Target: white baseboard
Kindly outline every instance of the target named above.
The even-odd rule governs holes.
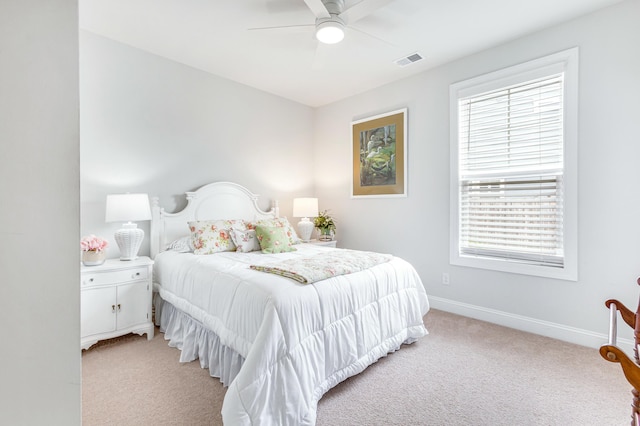
[[[596,349],[609,341],[607,335],[591,331],[514,314],[433,296],[429,296],[430,306],[435,309],[488,322],[507,327],[548,337]],[[632,356],[633,352],[633,341],[629,339],[617,338],[618,347]]]

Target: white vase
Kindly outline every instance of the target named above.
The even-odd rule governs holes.
[[[86,266],[95,266],[100,265],[104,263],[106,258],[106,254],[105,251],[82,251],[82,263]]]

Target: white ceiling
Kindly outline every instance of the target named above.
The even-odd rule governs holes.
[[[345,39],[337,45],[321,45],[315,40],[313,31],[274,32],[250,31],[249,28],[287,25],[314,24],[315,17],[303,0],[79,0],[80,28],[175,61],[314,107],[324,105],[418,73],[475,52],[483,50],[621,1],[609,0],[396,0],[348,26],[361,31],[347,30]],[[426,59],[405,67],[398,67],[393,61],[418,51]],[[377,0],[345,0],[345,8],[364,2]]]

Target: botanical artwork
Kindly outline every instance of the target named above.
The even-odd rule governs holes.
[[[406,196],[406,140],[405,136],[406,120],[406,109],[405,109],[357,121],[352,123],[353,151],[353,180],[352,197],[368,197]]]
[[[368,186],[393,185],[396,183],[396,126],[393,124],[387,126],[366,130],[360,132],[360,186]]]

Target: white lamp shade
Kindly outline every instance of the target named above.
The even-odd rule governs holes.
[[[318,214],[318,198],[295,198],[293,201],[293,217],[316,217]]]
[[[144,231],[138,228],[134,221],[143,221],[151,219],[151,215],[148,194],[116,194],[107,196],[106,209],[106,222],[127,222],[113,235],[120,250],[120,260],[133,260],[137,258],[137,254],[144,238]]]
[[[106,222],[129,222],[151,220],[151,213],[148,195],[140,193],[134,194],[128,193],[126,194],[121,194],[107,195],[106,206]]]

